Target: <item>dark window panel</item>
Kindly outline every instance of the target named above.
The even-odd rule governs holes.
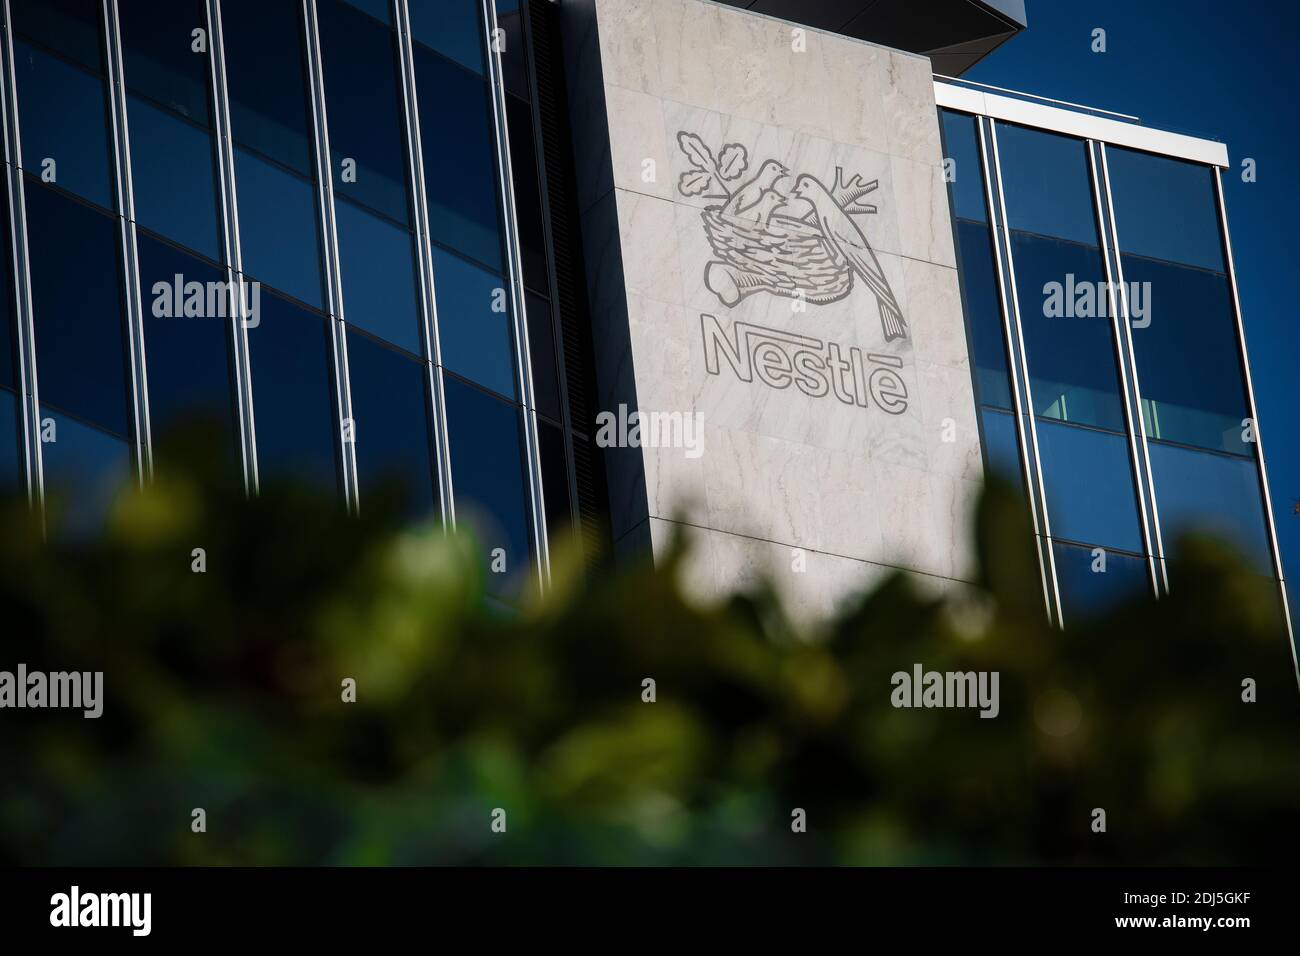
[[[23,167],[40,178],[45,174],[45,159],[53,159],[56,184],[107,209],[116,209],[113,191],[112,160],[107,125],[107,106],[103,79],[21,42],[15,45],[15,53]]]
[[[40,399],[126,438],[130,433],[129,355],[124,324],[118,220],[27,179],[25,186]]]
[[[1009,373],[1007,364],[1003,318],[991,234],[987,226],[974,222],[958,221],[957,231],[960,283],[969,339],[969,348],[973,362],[978,400],[981,404],[1009,410],[1013,408]]]
[[[204,126],[211,126],[208,96],[210,78],[208,54],[194,51],[193,30],[202,29],[207,35],[207,18],[203,0],[169,0],[165,4],[152,0],[119,0],[118,11],[123,50],[123,70],[128,91],[144,95]]]
[[[19,395],[7,388],[0,388],[0,495],[18,494],[24,486],[24,472],[20,404]]]
[[[1108,298],[1098,283],[1104,280],[1101,252],[1094,247],[1012,232],[1012,244],[1021,320],[1036,415],[1119,431],[1126,430],[1117,369],[1113,327]],[[1053,285],[1053,295],[1046,290]]]
[[[16,392],[21,389],[19,354],[17,339],[17,314],[12,265],[12,252],[10,243],[8,189],[0,189],[0,387],[6,387]]]
[[[348,333],[349,378],[353,412],[355,444],[362,507],[378,501],[390,502],[404,518],[420,520],[433,516],[437,502],[428,417],[428,367],[424,362],[400,353],[356,332]]]
[[[224,297],[215,313],[212,309],[217,303],[208,297],[207,289],[225,289],[225,273],[162,241],[140,233],[137,241],[147,363],[151,430],[155,445],[166,442],[171,432],[192,427],[207,427],[219,435],[223,454],[231,475],[240,467],[239,431],[234,392],[231,344],[230,298]],[[192,298],[187,305],[187,283],[201,283],[204,295],[201,315],[185,314],[196,308]],[[177,276],[181,276],[180,298],[176,292]]]
[[[52,49],[98,72],[103,72],[102,22],[102,3],[98,0],[11,0],[10,9],[15,33]]]
[[[1250,460],[1192,450],[1151,441],[1149,448],[1163,542],[1168,555],[1177,559],[1179,535],[1190,532],[1203,532],[1218,535],[1238,548],[1260,573],[1272,574],[1271,553],[1256,465]]]
[[[128,98],[129,122],[136,219],[139,224],[216,260],[222,259],[219,233],[212,135],[133,96]]]
[[[481,74],[485,73],[481,7],[478,0],[411,0],[409,7],[412,36],[416,41],[436,50],[461,65]]]
[[[550,284],[544,234],[542,202],[539,186],[537,160],[530,105],[512,96],[508,98],[508,123],[514,199],[524,278],[528,288],[550,295]]]
[[[538,422],[539,453],[547,531],[552,547],[557,539],[572,537],[574,533],[569,493],[567,457],[563,432],[559,427],[543,422]]]
[[[335,203],[345,314],[348,322],[416,355],[423,356],[425,352],[416,292],[413,239],[411,234],[343,200]]]
[[[988,223],[985,186],[975,117],[942,109],[941,121],[945,158],[952,161],[948,190],[953,218]]]
[[[498,2],[496,6],[498,28],[501,32],[502,46],[501,52],[502,74],[505,87],[509,93],[524,100],[531,100],[522,18],[517,3]]]
[[[295,0],[222,0],[221,7],[226,50],[228,91],[231,107],[231,128],[235,141],[274,159],[305,176],[314,179],[310,102],[308,95],[301,4]]]
[[[1218,203],[1213,183],[1214,174],[1210,167],[1119,148],[1107,148],[1107,160],[1120,249],[1124,253],[1160,259],[1225,272],[1223,245],[1219,227]]]
[[[1060,590],[1065,624],[1068,628],[1075,622],[1103,614],[1119,605],[1149,596],[1151,592],[1148,562],[1145,558],[1114,551],[1106,551],[1103,564],[1093,553],[1094,549],[1058,543],[1054,547],[1058,585]]]
[[[235,150],[241,248],[245,273],[318,308],[323,308],[321,262],[316,187],[244,150]]]
[[[390,0],[345,0],[349,5],[370,15],[380,21],[391,26],[392,16]]]
[[[434,275],[442,366],[512,399],[516,396],[513,340],[504,279],[447,251],[434,247]]]
[[[338,441],[339,430],[329,321],[263,290],[257,324],[248,334],[259,471],[262,482],[279,480],[302,481],[341,493]]]
[[[551,304],[545,298],[529,293],[526,308],[533,381],[533,394],[535,407],[539,413],[556,421],[562,421],[561,402],[552,319]]]
[[[1038,441],[1052,535],[1057,538],[1084,544],[1145,553],[1139,522],[1128,442],[1126,437],[1074,426],[1039,420]]]
[[[1133,323],[1133,342],[1143,403],[1144,425],[1148,436],[1253,457],[1253,445],[1244,440],[1243,421],[1249,416],[1229,283],[1223,275],[1148,259],[1123,256],[1124,279],[1146,302],[1145,317]]]
[[[93,534],[101,528],[115,498],[132,480],[132,450],[126,441],[43,404],[40,411],[46,438],[53,437],[53,441],[42,441],[42,458],[45,487],[56,529],[64,535],[79,536]]]
[[[506,554],[507,574],[488,573],[488,589],[498,594],[512,592],[531,565],[531,544],[520,432],[521,423],[519,407],[496,398],[449,375],[444,380],[450,449],[457,521],[474,530],[487,560],[492,549],[503,548]]]
[[[355,200],[401,222],[409,222],[406,182],[408,164],[403,132],[399,90],[400,78],[392,31],[356,9],[336,0],[322,0],[317,7],[334,187],[339,195]],[[355,176],[344,176],[344,166],[349,160],[355,163]]]
[[[998,144],[1008,221],[1011,229],[1093,245],[1099,244],[1087,147],[1083,141],[1040,131],[998,123]]]
[[[496,178],[497,166],[488,87],[481,77],[470,73],[437,55],[416,47],[415,59],[426,192],[433,239],[480,261],[496,271],[504,271]]]

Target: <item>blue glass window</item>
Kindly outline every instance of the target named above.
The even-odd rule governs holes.
[[[944,110],[940,114],[945,159],[952,160],[948,190],[953,218],[982,223],[988,223],[985,186],[975,117]]]
[[[1120,248],[1124,253],[1169,261],[1220,272],[1225,269],[1218,214],[1218,204],[1213,182],[1214,173],[1209,167],[1111,146],[1106,152]]]
[[[194,51],[193,30],[201,29],[208,34],[204,0],[169,0],[165,4],[153,0],[118,0],[118,14],[123,46],[123,69],[128,91],[143,95],[203,126],[210,126],[208,96],[210,71],[207,53]]]
[[[1053,536],[1067,541],[1145,553],[1136,504],[1129,446],[1126,437],[1089,429],[1039,420],[1038,425],[1038,445],[1041,456],[1044,486]]]
[[[136,220],[139,224],[216,260],[221,259],[211,134],[131,95],[128,104]]]
[[[986,408],[980,410],[983,428],[983,449],[986,469],[1013,484],[1023,493],[1024,478],[1015,419],[1011,414]]]
[[[1007,363],[1001,301],[997,283],[991,234],[987,226],[972,222],[960,221],[957,225],[959,276],[979,404],[1008,410],[1013,409],[1009,374]]]
[[[49,507],[55,527],[66,535],[79,536],[93,533],[100,529],[117,494],[130,482],[132,474],[132,454],[127,441],[42,404],[41,415],[45,440],[42,445],[42,465]]]
[[[97,72],[102,72],[103,57],[101,36],[102,4],[96,0],[10,0],[10,10],[15,33],[52,49]]]
[[[436,241],[478,260],[496,271],[503,271],[496,177],[497,165],[493,143],[491,106],[486,81],[439,56],[416,46],[414,55],[420,118],[422,149],[431,234]]]
[[[401,119],[400,80],[392,30],[338,0],[323,0],[317,5],[335,193],[361,203],[405,224],[409,221],[406,185],[408,162]],[[355,163],[355,176],[344,174],[349,162]]]
[[[1148,564],[1145,558],[1116,551],[1106,551],[1103,564],[1090,548],[1058,543],[1054,546],[1057,580],[1060,591],[1065,625],[1069,627],[1072,622],[1101,615],[1118,605],[1150,595],[1151,589]]]
[[[352,6],[387,24],[391,25],[391,13],[390,0],[345,0]]]
[[[1250,456],[1254,446],[1244,440],[1244,421],[1249,415],[1228,279],[1212,272],[1131,256],[1122,257],[1126,283],[1138,285],[1130,297],[1145,301],[1145,317],[1133,323],[1133,341],[1143,402],[1144,426],[1149,437]]]
[[[138,254],[148,376],[150,419],[154,443],[162,442],[175,429],[200,424],[218,428],[226,458],[233,472],[240,459],[236,410],[232,381],[230,299],[222,297],[217,315],[208,310],[218,302],[206,295],[208,289],[226,290],[224,272],[148,235],[138,235]],[[185,283],[201,283],[206,297],[202,315],[185,315]],[[181,276],[179,295],[176,276]]]
[[[525,51],[522,15],[517,3],[510,0],[500,0],[496,3],[497,27],[500,32],[502,76],[505,88],[511,96],[527,100],[531,98]]]
[[[130,435],[129,356],[124,326],[118,220],[27,178],[25,186],[40,399],[125,438]]]
[[[479,0],[411,0],[409,6],[412,36],[415,40],[441,53],[461,65],[481,74],[485,72],[482,32],[482,14]]]
[[[1015,265],[1021,321],[1036,415],[1119,431],[1126,430],[1117,369],[1113,326],[1099,250],[1095,247],[1019,233],[1012,231],[1012,252]]]
[[[339,430],[329,321],[263,289],[257,324],[248,334],[259,468],[262,483],[279,478],[304,481],[341,492],[338,446]]]
[[[303,42],[304,30],[301,21],[301,4],[292,0],[222,0],[221,6],[227,61],[227,82],[231,108],[231,126],[234,140],[310,178],[313,174],[313,144]]]
[[[432,516],[437,502],[427,410],[429,406],[427,391],[428,367],[425,362],[387,347],[353,330],[348,337],[349,369],[357,463],[363,508],[379,499],[396,507],[401,515],[415,520]]]
[[[516,397],[511,325],[503,279],[453,254],[435,247],[433,251],[435,283],[442,366],[510,398]]]
[[[489,588],[498,594],[512,589],[519,573],[530,566],[531,548],[520,432],[520,409],[450,375],[444,381],[457,521],[474,529],[485,554],[497,548],[505,549],[508,575],[488,574]]]
[[[1099,244],[1087,147],[1083,141],[1003,123],[997,125],[999,151],[1009,226],[1013,230],[1068,240],[1095,246]]]
[[[506,98],[514,200],[524,279],[527,287],[546,294],[550,287],[543,226],[543,214],[538,176],[538,168],[530,104],[511,95]]]
[[[410,233],[340,198],[335,204],[346,321],[414,354],[424,356],[424,348],[415,281],[413,237]]]
[[[572,536],[573,530],[569,492],[567,458],[563,431],[558,427],[545,422],[538,422],[539,453],[547,531],[552,547],[557,539]]]
[[[244,150],[238,148],[235,152],[241,245],[245,273],[318,308],[323,307],[320,250],[316,189],[311,184]]]
[[[19,41],[15,50],[23,167],[35,176],[44,176],[52,169],[55,184],[108,209],[115,209],[104,82],[102,78]],[[45,160],[53,160],[53,168]]]
[[[20,490],[24,483],[24,472],[22,438],[19,414],[20,410],[18,395],[13,391],[7,388],[0,387],[0,494],[11,494]]]
[[[1272,574],[1271,553],[1256,465],[1252,460],[1198,451],[1152,442],[1149,447],[1163,542],[1167,553],[1176,559],[1178,537],[1184,533],[1199,532],[1217,535],[1234,545],[1263,574]]]

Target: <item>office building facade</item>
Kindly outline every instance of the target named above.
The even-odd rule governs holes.
[[[3,479],[41,505],[57,495],[73,520],[93,522],[116,487],[150,478],[165,430],[200,413],[219,426],[231,474],[253,493],[282,478],[309,482],[354,510],[381,500],[405,516],[468,524],[514,568],[545,578],[551,538],[576,531],[589,557],[660,555],[678,531],[695,541],[688,584],[707,596],[771,573],[794,609],[813,618],[880,575],[901,568],[942,590],[972,579],[969,518],[987,470],[1018,482],[1033,520],[1046,614],[1061,624],[1128,593],[1176,588],[1178,535],[1205,526],[1224,533],[1285,598],[1222,197],[1223,144],[1149,129],[1129,118],[982,88],[953,78],[1025,26],[1025,5],[1014,0],[907,3],[668,0],[187,0],[163,6],[130,0],[6,0],[3,62],[7,245]]]

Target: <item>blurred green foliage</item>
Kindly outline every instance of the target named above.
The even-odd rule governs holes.
[[[584,577],[572,542],[556,545],[553,586],[506,611],[485,597],[486,565],[470,539],[431,528],[400,531],[375,506],[353,519],[301,489],[269,487],[257,498],[168,470],[148,490],[119,497],[101,535],[64,534],[53,501],[46,535],[21,501],[8,502],[0,516],[0,616],[6,641],[0,669],[104,670],[104,716],[88,721],[77,711],[0,710],[0,861],[25,864],[681,864],[1246,863],[1294,859],[1300,818],[1300,695],[1272,587],[1211,541],[1186,541],[1174,597],[1129,606],[1061,632],[1046,626],[1030,534],[1017,499],[997,486],[985,492],[975,531],[983,571],[973,587],[939,596],[896,574],[811,633],[794,627],[770,586],[701,607],[683,597],[685,542],[669,561]],[[1002,712],[989,721],[973,710],[893,709],[890,675],[920,662],[928,670],[998,670]],[[207,833],[191,832],[191,809],[207,811]],[[1241,681],[1258,681],[1258,703],[1243,703]],[[792,809],[807,811],[807,833],[791,832]],[[206,549],[206,573],[191,572],[192,548]],[[1107,833],[1092,832],[1092,809],[1107,810]],[[357,702],[342,702],[341,681],[356,679]],[[506,810],[507,832],[491,831],[492,809]],[[657,702],[642,702],[643,679],[656,681]]]

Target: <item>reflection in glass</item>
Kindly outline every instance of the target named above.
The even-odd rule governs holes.
[[[344,200],[336,199],[335,205],[345,312],[348,323],[364,329],[416,355],[424,356],[424,349],[415,283],[413,238],[410,233]]]
[[[107,209],[115,209],[104,80],[20,41],[14,45],[23,166],[31,174],[46,177],[52,171],[55,184]]]
[[[1246,459],[1197,451],[1151,441],[1149,449],[1163,540],[1167,554],[1177,559],[1179,535],[1191,532],[1202,532],[1220,536],[1233,545],[1263,574],[1272,574],[1271,551],[1255,462]]]
[[[1140,284],[1139,294],[1146,297],[1149,306],[1145,320],[1133,323],[1133,342],[1143,403],[1144,425],[1148,436],[1253,457],[1253,447],[1246,439],[1244,421],[1249,415],[1228,279],[1220,274],[1124,255],[1125,282]]]
[[[447,251],[434,247],[434,276],[442,366],[513,399],[516,395],[511,326],[503,279]]]
[[[1039,420],[1037,425],[1046,500],[1053,538],[1145,554],[1139,523],[1127,437],[1084,428]]]
[[[991,234],[987,226],[972,222],[958,221],[957,228],[960,283],[969,339],[969,349],[974,366],[978,403],[1009,410],[1013,408],[1009,374],[1007,363],[1001,301],[997,285]]]
[[[224,0],[220,3],[224,33],[232,133],[236,142],[259,152],[308,177],[312,177],[312,145],[310,103],[307,92],[301,4],[287,0]]]
[[[998,122],[997,126],[998,144],[1008,221],[1011,229],[1093,245],[1099,244],[1087,147],[1084,141]]]
[[[945,159],[952,161],[948,191],[953,218],[988,224],[985,187],[975,117],[941,109],[941,122]]]
[[[409,9],[412,36],[416,41],[439,52],[461,65],[481,74],[485,72],[481,22],[482,16],[479,0],[410,0]]]
[[[178,312],[175,285],[178,274],[184,283],[224,283],[224,272],[144,233],[138,234],[138,254],[148,376],[151,431],[155,443],[165,440],[170,431],[197,423],[219,428],[224,452],[233,472],[240,459],[230,340],[229,299],[225,300],[220,314],[186,315]]]
[[[332,367],[331,331],[328,321],[264,290],[261,297],[259,322],[248,334],[259,468],[262,483],[279,478],[306,481],[325,489],[341,490],[337,448],[338,418]]]
[[[22,36],[48,47],[97,72],[102,72],[103,56],[101,36],[102,5],[92,0],[10,0],[9,7],[15,34]]]
[[[318,308],[323,308],[322,283],[316,190],[312,185],[242,149],[235,151],[241,246],[245,273]]]
[[[165,4],[152,0],[118,0],[118,14],[123,50],[123,70],[128,91],[143,95],[204,126],[210,126],[208,102],[209,64],[207,53],[194,50],[194,30],[208,31],[204,0],[169,0]]]
[[[1105,551],[1103,555],[1094,555],[1094,549],[1059,543],[1054,544],[1056,570],[1066,628],[1082,619],[1101,615],[1122,603],[1150,595],[1151,589],[1148,564],[1145,558],[1116,551]]]
[[[1213,182],[1214,172],[1210,167],[1115,147],[1107,147],[1107,160],[1120,249],[1123,253],[1165,260],[1221,272],[1225,270],[1223,248],[1219,229],[1218,204]]]
[[[338,0],[320,0],[317,9],[335,194],[357,201],[403,223],[409,222],[406,183],[407,154],[405,149],[399,95],[400,80],[392,30]]]
[[[985,408],[980,411],[983,428],[983,449],[986,469],[1013,484],[1023,495],[1024,483],[1017,432],[1013,415]]]
[[[496,182],[496,164],[491,127],[492,115],[487,85],[483,79],[418,46],[414,54],[420,116],[421,136],[431,234],[434,240],[478,260],[496,271],[503,271]]]
[[[1012,232],[1012,251],[1015,267],[1021,320],[1036,415],[1120,431],[1126,430],[1119,385],[1109,300],[1104,282],[1100,251],[1094,247]]]
[[[211,135],[131,95],[127,100],[136,219],[139,224],[216,260],[221,259]]]
[[[531,547],[520,435],[520,409],[451,376],[445,376],[444,385],[457,521],[473,529],[485,554],[499,548],[505,550],[509,577],[516,578],[530,566]],[[488,574],[488,587],[499,594],[512,589],[504,575]]]
[[[380,500],[395,503],[401,516],[414,520],[431,517],[437,504],[427,410],[427,364],[384,346],[362,334],[350,331],[348,337],[349,376],[355,431],[357,467],[363,507]]]
[[[120,277],[119,228],[117,220],[27,178],[25,188],[40,399],[125,438],[130,435],[129,356],[123,318],[123,291]]]

